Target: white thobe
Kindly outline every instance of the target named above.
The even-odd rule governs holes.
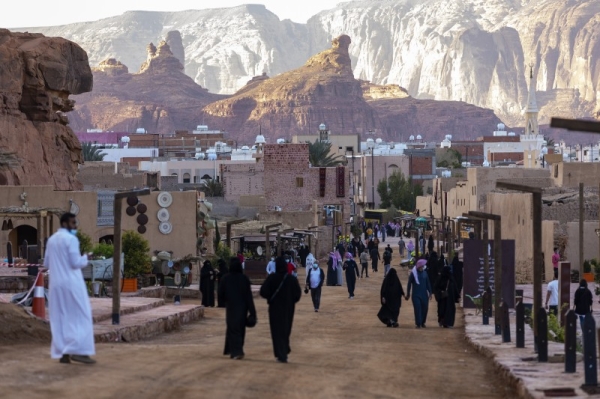
[[[51,353],[52,358],[60,358],[64,355],[94,355],[95,351],[92,315],[89,297],[81,269],[88,265],[87,255],[81,256],[77,237],[65,229],[61,228],[48,239],[44,261],[44,266],[50,270],[49,285],[49,308],[50,324],[52,336]]]

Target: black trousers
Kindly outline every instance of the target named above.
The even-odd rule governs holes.
[[[320,306],[320,302],[321,296],[322,287],[318,287],[316,288],[312,288],[310,289],[311,293],[311,296],[314,307],[314,309],[318,310]]]
[[[372,268],[375,273],[378,269],[378,260],[373,260],[372,263]]]
[[[366,273],[366,277],[368,277],[368,263],[362,263],[361,266],[361,277],[363,276],[363,272],[365,272]]]

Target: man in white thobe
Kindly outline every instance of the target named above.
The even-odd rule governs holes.
[[[89,364],[96,362],[88,356],[95,354],[93,326],[91,308],[88,294],[81,269],[88,265],[88,256],[80,254],[79,243],[76,233],[77,223],[76,216],[70,213],[66,213],[60,218],[61,228],[48,239],[44,261],[44,267],[50,271],[49,284],[49,314],[52,337],[51,350],[51,358],[60,359],[60,363],[70,363],[71,360]]]

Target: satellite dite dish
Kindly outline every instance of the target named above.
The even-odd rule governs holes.
[[[190,269],[189,266],[185,266],[183,270],[183,272],[186,276],[187,275],[190,273]]]
[[[172,231],[172,227],[171,223],[167,222],[161,222],[159,225],[159,231],[163,234],[167,235],[171,233]]]
[[[260,257],[263,253],[263,248],[260,246],[258,246],[256,250],[257,253]]]
[[[170,216],[169,210],[165,208],[161,208],[157,213],[157,217],[160,222],[166,222],[169,220]]]
[[[161,192],[157,197],[157,201],[160,206],[165,208],[170,206],[172,203],[173,199],[170,193],[168,192]]]

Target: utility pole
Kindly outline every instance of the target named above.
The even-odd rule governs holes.
[[[584,186],[582,182],[579,185],[579,273],[580,279],[583,278],[584,269],[583,271],[584,253],[583,239],[584,229],[584,196],[583,198],[584,192]]]

